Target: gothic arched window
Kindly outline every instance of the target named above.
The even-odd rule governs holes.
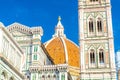
[[[90,55],[90,63],[93,63],[91,64],[95,63],[95,51],[92,49],[91,48]]]
[[[97,24],[97,30],[98,32],[102,32],[102,20],[99,18],[98,17]]]
[[[99,61],[100,63],[104,63],[104,54],[103,49],[100,49],[99,52]]]
[[[90,34],[92,32],[94,32],[94,30],[93,19],[90,19],[89,22],[89,30]]]

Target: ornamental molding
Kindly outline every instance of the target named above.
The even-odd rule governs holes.
[[[35,66],[30,66],[29,70],[30,72],[34,72],[47,71],[66,71],[67,73],[68,68],[68,64],[61,64],[57,65],[49,65]]]
[[[16,22],[12,24],[7,27],[7,29],[11,32],[16,31],[20,31],[20,32],[32,35],[35,34],[40,34],[42,37],[43,33],[43,30],[41,26],[35,26],[30,28],[30,27],[23,25],[19,23]]]

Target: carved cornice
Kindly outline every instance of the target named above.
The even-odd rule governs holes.
[[[31,28],[27,26],[23,25],[19,23],[16,23],[16,22],[12,24],[7,27],[7,29],[11,32],[16,30],[24,33],[32,35],[33,34],[37,34],[37,33],[41,35],[42,37],[43,33],[43,30],[41,26],[33,27]]]
[[[64,71],[69,72],[67,71],[68,69],[68,65],[66,64],[60,64],[58,65],[49,65],[35,66],[30,66],[29,70],[30,72],[34,72],[47,71],[59,71],[57,72],[61,71]]]

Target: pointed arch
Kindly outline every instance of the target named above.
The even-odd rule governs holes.
[[[102,33],[103,31],[103,20],[101,15],[98,15],[96,18],[96,28],[98,33]]]
[[[89,18],[89,24],[88,22],[89,26],[88,24],[89,28],[88,26],[89,32],[89,33],[93,33],[94,31],[94,25],[93,18]]]
[[[99,64],[104,64],[105,63],[105,59],[103,58],[105,58],[105,54],[104,51],[105,53],[104,48],[105,47],[101,46],[98,48],[98,60]]]
[[[90,51],[90,63],[93,64],[95,63],[95,51],[96,50],[92,49]]]
[[[104,50],[103,49],[99,49],[99,63],[102,64],[104,63]]]
[[[94,36],[95,32],[95,23],[94,19],[95,21],[93,14],[92,13],[88,16],[87,21],[87,27],[88,35],[90,36]]]
[[[102,28],[103,30],[102,26],[102,22],[101,18],[98,18],[97,21],[97,30],[98,32],[102,32]]]
[[[89,64],[92,65],[96,63],[96,54],[94,46],[93,45],[91,46],[90,47],[88,51],[89,55]]]
[[[88,50],[89,52],[91,49],[95,49],[94,44],[90,44],[92,45],[89,45]]]

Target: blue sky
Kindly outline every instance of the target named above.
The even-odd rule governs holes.
[[[43,30],[44,30],[44,34],[42,38],[42,42],[44,42],[52,38],[52,35],[54,34],[54,30],[56,23],[57,25],[58,20],[58,16],[61,16],[62,20],[63,21],[61,21],[65,29],[65,33],[67,37],[68,38],[77,44],[78,44],[78,21],[77,0],[0,0],[0,21],[4,23],[5,26],[7,26],[15,22],[17,22],[31,27],[34,26],[42,26]],[[120,50],[120,34],[119,36],[120,30],[120,14],[120,10],[118,10],[120,6],[120,0],[115,0],[117,1],[112,0],[112,16],[114,35],[115,50],[116,52],[119,48]]]

